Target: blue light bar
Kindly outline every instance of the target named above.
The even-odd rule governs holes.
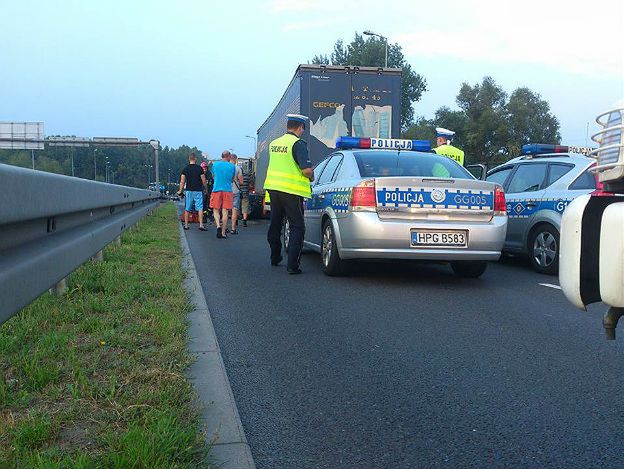
[[[336,148],[346,149],[353,148],[370,148],[370,139],[365,139],[357,137],[342,136],[337,138],[336,144]]]
[[[402,139],[380,138],[364,138],[345,136],[340,136],[336,142],[336,148],[346,149],[350,148],[371,149],[385,149],[411,151],[418,151],[427,152],[431,150],[431,143],[427,140],[412,140]]]
[[[527,144],[522,146],[521,150],[521,154],[526,155],[533,155],[551,153],[567,153],[569,150],[568,146],[557,145],[551,144]]]

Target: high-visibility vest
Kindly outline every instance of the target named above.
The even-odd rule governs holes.
[[[264,184],[264,189],[274,190],[301,196],[307,198],[311,197],[310,181],[308,177],[304,176],[293,156],[292,149],[295,143],[300,140],[297,136],[287,133],[271,142],[269,146],[269,163],[267,171],[267,175]]]
[[[464,151],[460,150],[460,149],[448,144],[446,145],[442,145],[434,149],[437,154],[445,156],[457,161],[460,165],[464,166]]]

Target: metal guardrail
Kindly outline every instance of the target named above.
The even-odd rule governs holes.
[[[0,325],[100,251],[157,206],[159,198],[158,192],[97,182],[0,164]]]

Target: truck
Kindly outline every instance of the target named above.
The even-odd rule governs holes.
[[[401,92],[402,69],[396,68],[319,65],[303,64],[298,66],[292,79],[277,105],[257,131],[257,159],[255,167],[255,191],[256,197],[263,195],[263,186],[269,162],[269,143],[286,132],[286,114],[303,114],[311,119],[303,137],[307,143],[309,155],[313,165],[318,164],[321,160],[335,149],[337,138],[343,136],[385,138],[398,138],[400,134]]]

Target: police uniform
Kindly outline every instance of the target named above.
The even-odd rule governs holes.
[[[281,253],[281,235],[284,216],[288,219],[290,232],[289,236],[287,269],[289,273],[300,273],[299,264],[305,230],[303,207],[303,200],[311,196],[310,182],[309,178],[303,175],[302,170],[313,167],[308,154],[306,142],[290,131],[282,136],[272,141],[269,146],[269,162],[264,187],[269,192],[271,207],[271,219],[267,237],[271,250],[271,265],[278,265],[282,258]],[[289,114],[287,120],[306,124],[309,119],[305,116]]]
[[[447,129],[441,128],[436,128],[437,137],[441,137],[447,140],[447,144],[441,145],[435,148],[434,150],[437,154],[442,155],[457,161],[460,165],[464,166],[464,152],[460,149],[450,144],[456,132]]]

